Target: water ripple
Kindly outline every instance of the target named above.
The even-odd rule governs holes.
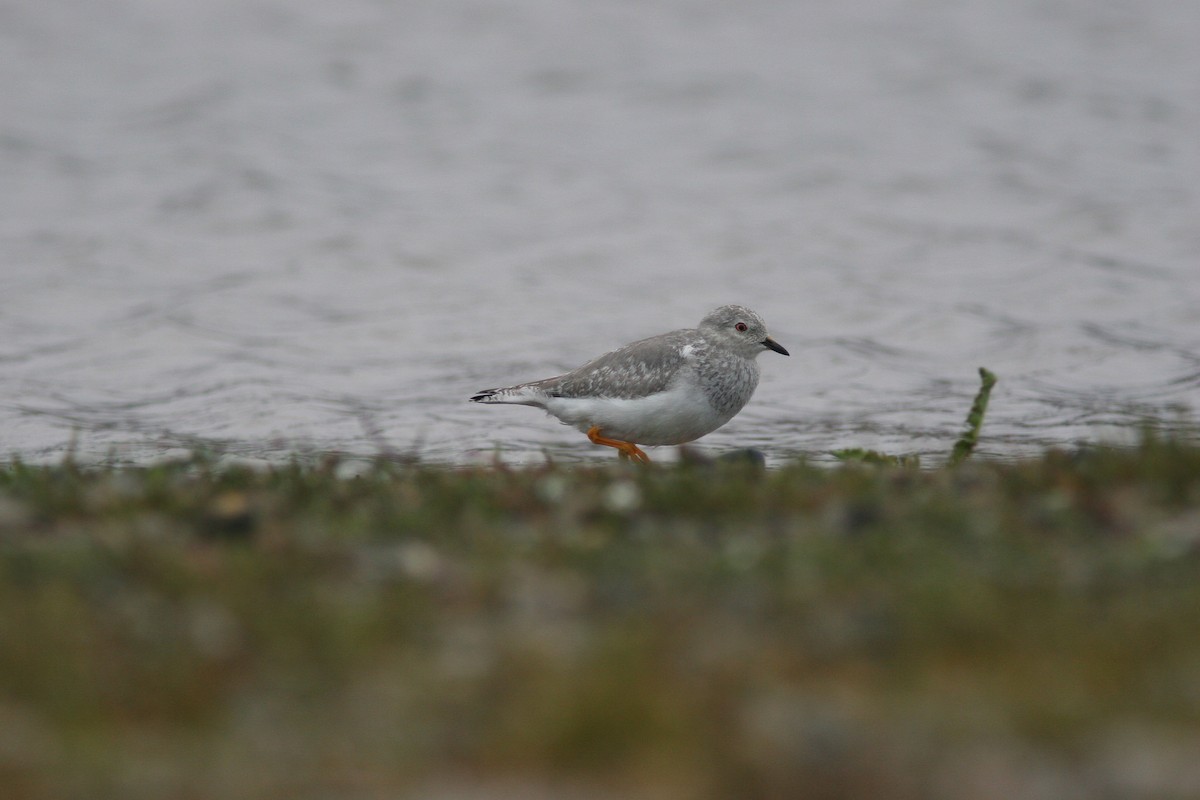
[[[1050,26],[1040,4],[976,4],[951,13],[876,0],[852,6],[763,0],[749,16],[739,6],[708,3],[700,16],[573,4],[554,14],[526,0],[478,25],[472,0],[446,0],[415,14],[406,4],[365,4],[333,26],[327,4],[289,2],[287,27],[229,24],[225,4],[132,4],[119,25],[100,25],[100,12],[27,3],[6,33],[0,137],[0,448],[32,460],[76,456],[140,461],[191,447],[274,461],[298,452],[415,457],[449,464],[605,460],[613,456],[534,409],[473,407],[465,399],[476,389],[555,375],[624,342],[691,324],[716,304],[741,301],[761,311],[793,357],[762,357],[763,379],[749,407],[699,448],[759,447],[773,464],[800,455],[827,462],[833,449],[862,446],[937,460],[954,444],[984,365],[999,374],[979,453],[998,458],[1125,437],[1150,418],[1185,433],[1200,399],[1199,164],[1193,84],[1200,53],[1181,33],[1200,24],[1198,4],[1153,4],[1100,62],[1087,15],[1058,15]],[[238,13],[273,20],[276,3],[247,0]]]

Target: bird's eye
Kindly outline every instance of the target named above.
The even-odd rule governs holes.
[[[734,327],[739,332],[745,332],[749,327],[743,322],[737,322]]]

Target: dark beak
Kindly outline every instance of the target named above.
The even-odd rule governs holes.
[[[790,354],[784,347],[768,336],[764,340],[762,344],[766,347],[776,352],[789,357]]]

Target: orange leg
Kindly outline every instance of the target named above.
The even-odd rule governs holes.
[[[616,448],[623,458],[631,458],[640,463],[647,464],[651,462],[646,454],[634,443],[603,437],[598,426],[592,426],[587,433],[588,438],[595,444]]]

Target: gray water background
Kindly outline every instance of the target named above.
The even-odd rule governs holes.
[[[698,444],[709,452],[754,445],[775,461],[852,446],[936,457],[950,449],[985,365],[1000,375],[979,449],[987,456],[1013,458],[1051,446],[1126,440],[1145,417],[1187,427],[1200,394],[1200,3],[1154,0],[627,1],[0,0],[0,457],[146,462],[199,446],[250,459],[280,460],[296,453],[403,454],[449,464],[614,458],[535,409],[468,405],[472,391],[553,375],[627,341],[695,323],[711,307],[735,301],[757,308],[793,357],[763,354],[759,392],[738,418]]]

